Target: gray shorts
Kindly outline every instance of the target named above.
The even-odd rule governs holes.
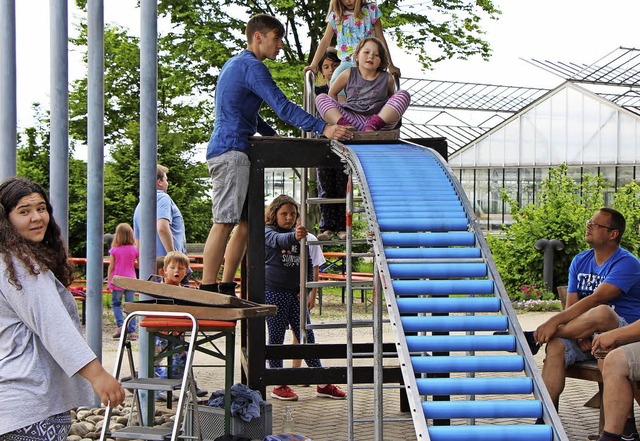
[[[212,180],[212,211],[214,223],[227,224],[237,224],[241,219],[244,204],[246,199],[249,182],[250,162],[247,155],[238,151],[229,151],[207,160],[209,172]]]
[[[629,379],[633,381],[640,381],[640,342],[637,342],[625,345],[623,347],[628,366],[629,374]]]
[[[595,358],[590,351],[582,351],[579,346],[577,340],[573,339],[560,338],[565,347],[565,368],[575,363],[590,360],[595,360]],[[624,318],[618,316],[619,322],[618,327],[629,325]]]

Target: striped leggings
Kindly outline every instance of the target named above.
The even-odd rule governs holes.
[[[317,110],[323,119],[327,111],[334,108],[338,109],[343,117],[347,119],[351,125],[360,131],[362,130],[371,116],[369,115],[362,115],[342,107],[341,103],[335,100],[326,94],[321,94],[317,96],[315,101]],[[408,107],[411,99],[409,92],[400,90],[389,98],[385,105],[393,108],[398,114],[400,119]],[[398,122],[397,120],[391,122],[384,126],[383,130],[391,130],[395,128]]]

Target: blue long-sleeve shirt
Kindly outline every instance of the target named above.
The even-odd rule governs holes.
[[[286,98],[283,92],[279,89],[267,67],[250,50],[244,50],[227,61],[220,72],[215,97],[215,118],[214,129],[207,147],[207,159],[234,150],[248,153],[248,138],[258,133],[264,136],[273,136],[277,133],[259,115],[260,108],[265,101],[283,121],[306,131],[321,133],[326,125],[324,121],[313,116]]]

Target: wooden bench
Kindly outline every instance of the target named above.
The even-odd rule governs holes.
[[[604,424],[603,386],[602,374],[595,359],[589,361],[579,362],[569,366],[566,370],[566,377],[596,382],[598,386],[598,392],[583,405],[586,407],[599,408],[599,432],[602,432]]]
[[[319,281],[346,281],[346,274],[336,273],[331,273],[319,272]],[[361,282],[373,282],[373,273],[352,272],[352,281]],[[361,293],[361,300],[365,305],[365,312],[367,307],[367,303],[366,291],[371,289],[369,288],[359,288]],[[322,314],[322,288],[318,288],[319,313]],[[341,287],[342,295],[342,302],[345,303],[345,286]]]
[[[599,408],[599,431],[602,432],[604,425],[603,385],[603,381],[602,374],[599,368],[596,360],[590,360],[573,364],[566,369],[566,377],[595,382],[598,384],[598,392],[583,405],[586,407]],[[634,385],[634,398],[640,405],[640,382],[636,382]]]

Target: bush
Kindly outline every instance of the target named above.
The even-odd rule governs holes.
[[[534,243],[540,239],[556,239],[562,241],[564,249],[555,253],[553,279],[556,286],[567,284],[569,266],[571,261],[576,254],[588,248],[588,244],[584,240],[586,222],[596,210],[604,205],[603,193],[606,184],[602,178],[586,174],[582,176],[582,183],[578,183],[568,176],[568,166],[564,164],[550,170],[548,178],[541,184],[541,190],[535,203],[522,207],[503,190],[502,198],[512,206],[511,213],[515,221],[511,226],[503,228],[503,236],[488,235],[487,239],[496,264],[507,291],[513,300],[528,300],[523,297],[523,287],[543,286],[543,253],[534,249]],[[635,181],[618,189],[615,195],[613,207],[621,212],[627,218],[627,231],[622,240],[622,246],[637,255],[640,248],[640,240],[635,230],[640,219],[640,187]]]

